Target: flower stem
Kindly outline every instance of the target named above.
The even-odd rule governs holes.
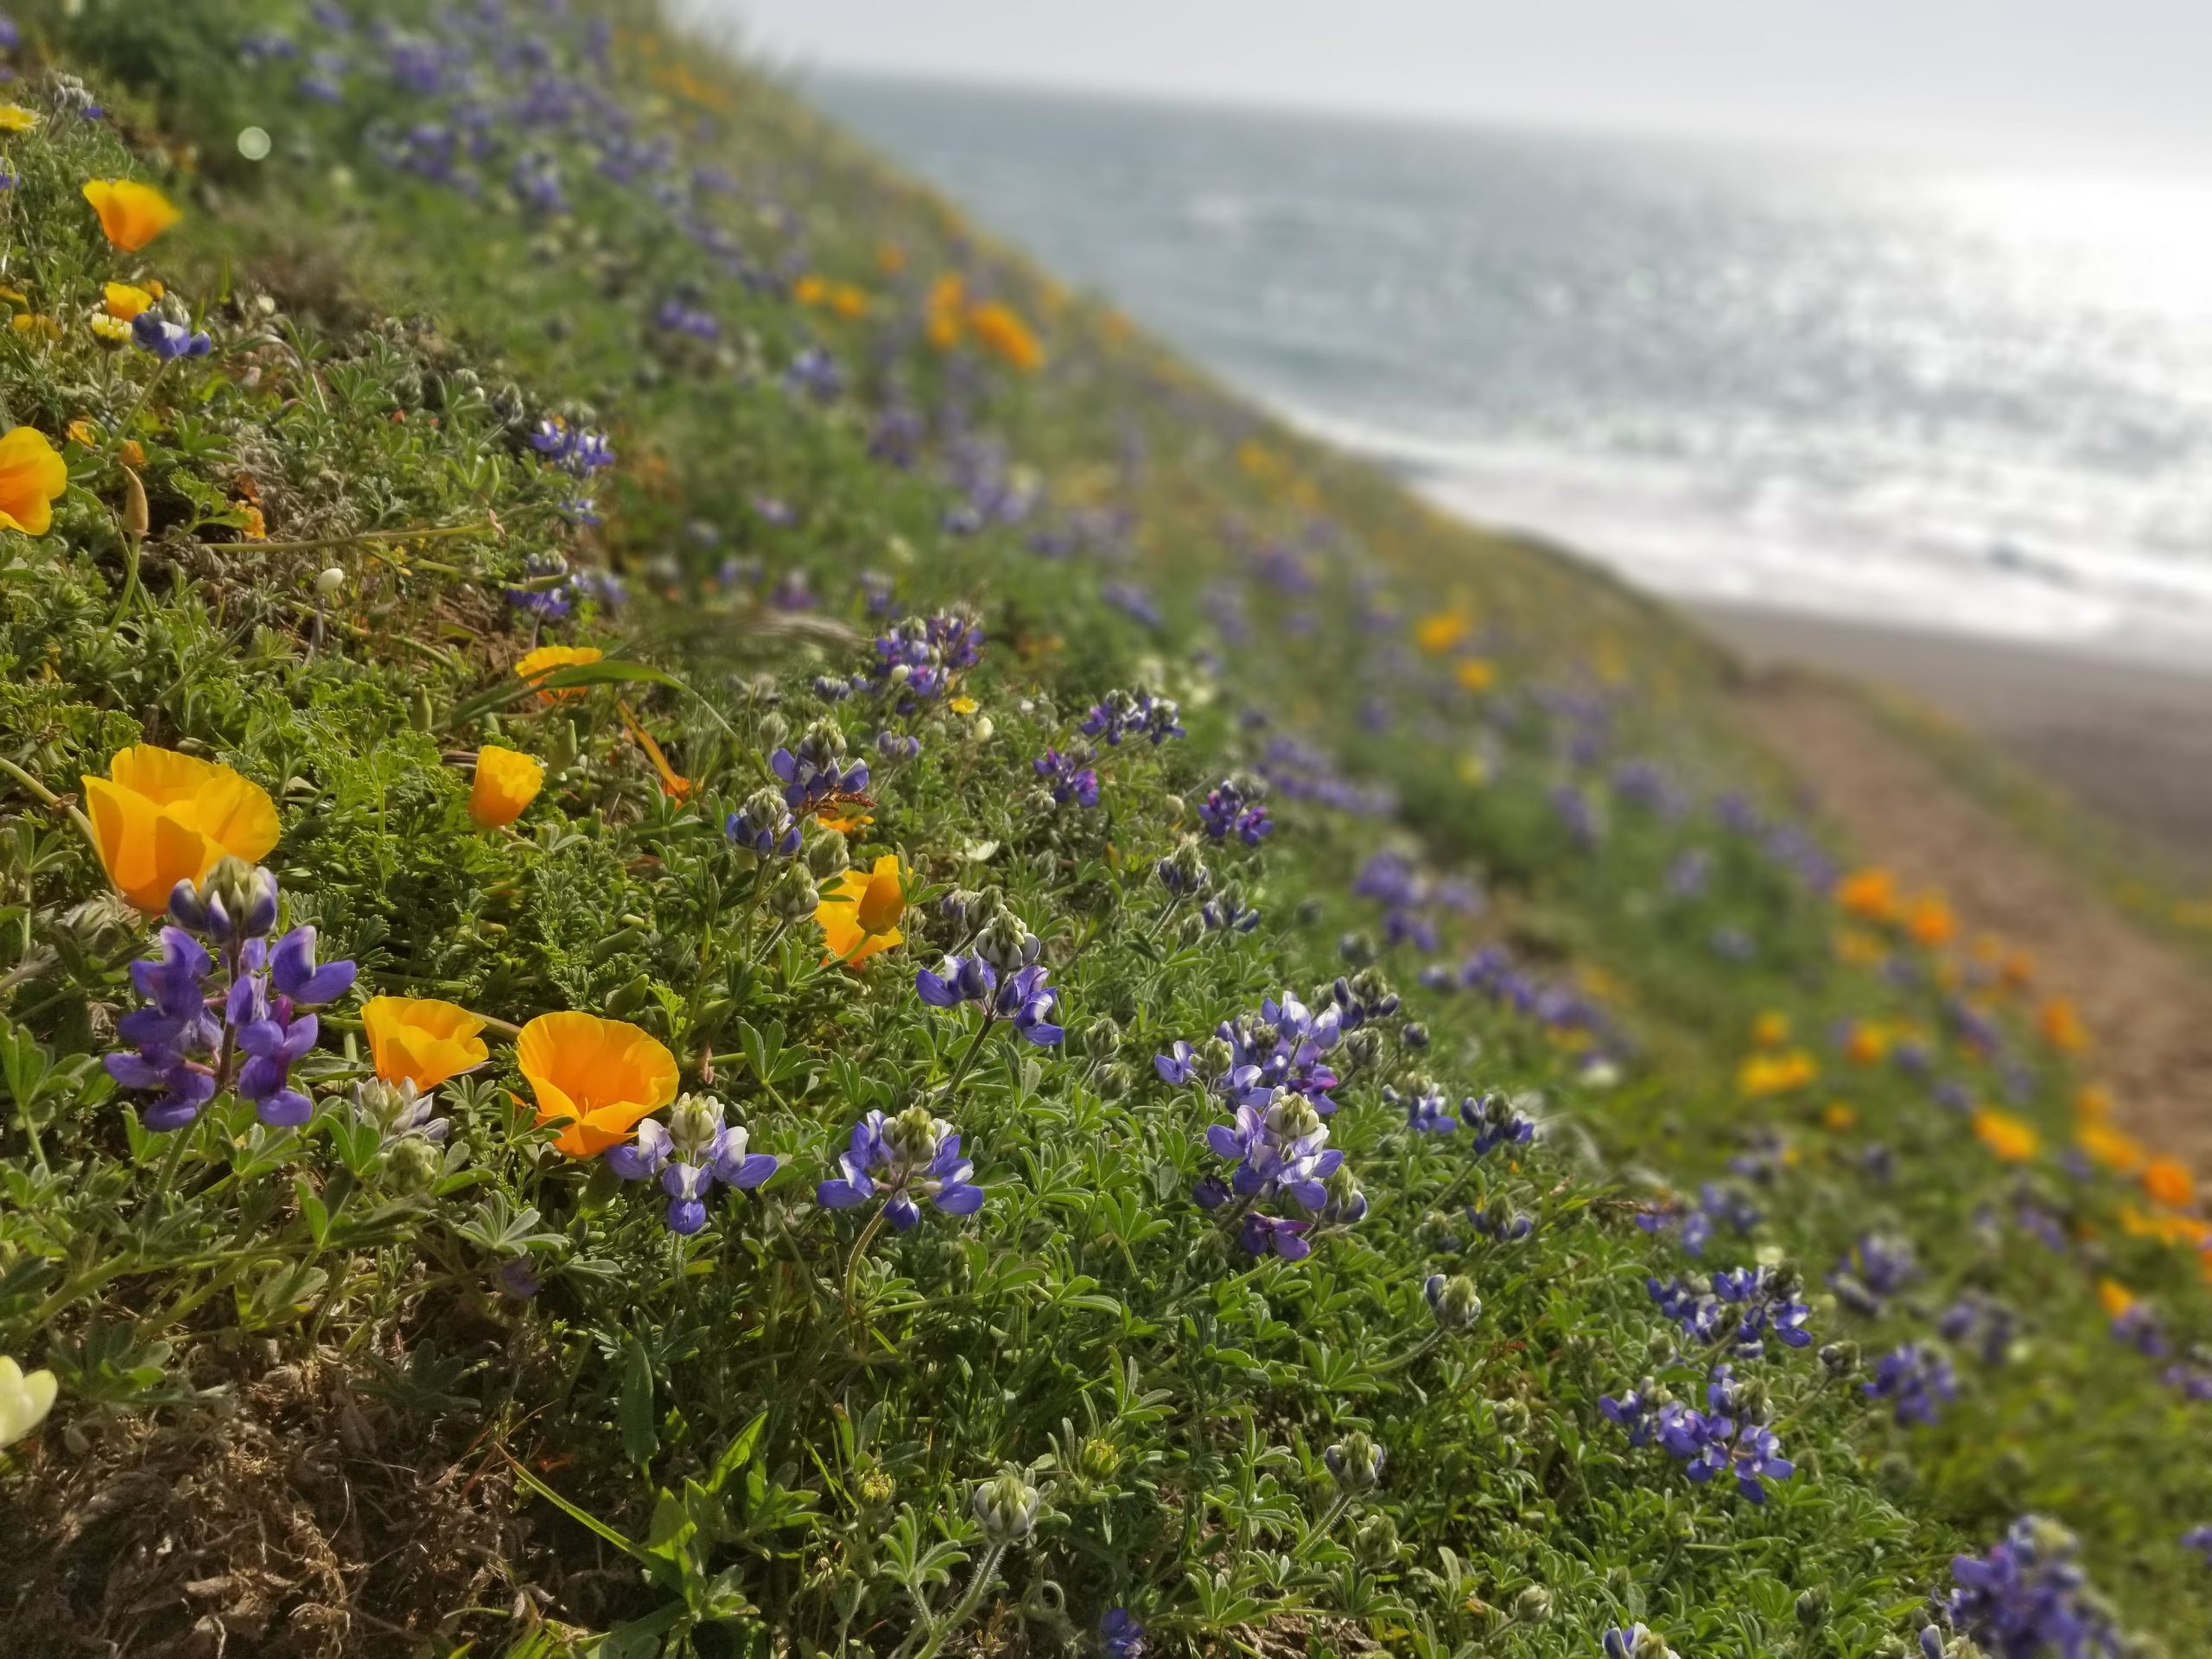
[[[883,1225],[887,1211],[880,1206],[856,1239],[849,1257],[843,1281],[843,1300],[848,1319],[855,1313],[855,1292],[858,1267],[868,1247]]]
[[[17,781],[44,805],[66,812],[96,854],[99,853],[99,843],[91,823],[79,809],[65,802],[26,770],[3,757],[0,757],[0,772]]]
[[[959,1602],[944,1619],[932,1621],[928,1638],[913,1659],[932,1659],[946,1640],[959,1630],[974,1611],[995,1573],[1007,1545],[1001,1541],[993,1543],[984,1554]]]
[[[957,1063],[953,1072],[944,1087],[948,1101],[965,1077],[976,1058],[995,1021],[994,1016],[987,1011],[977,1032]]]

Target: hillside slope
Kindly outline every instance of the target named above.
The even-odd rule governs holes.
[[[2212,1518],[2197,1397],[2212,1391],[2188,1181],[2107,1126],[2070,1061],[2070,1015],[1922,896],[1822,848],[1726,719],[1727,664],[1644,601],[1565,561],[1441,520],[1376,474],[1281,433],[1092,302],[1070,296],[747,73],[661,33],[640,8],[343,8],[87,3],[23,12],[0,384],[0,1007],[10,1111],[0,1226],[0,1351],[54,1377],[50,1416],[0,1387],[13,1445],[0,1506],[32,1546],[0,1573],[10,1653],[860,1652],[1153,1650],[1859,1656],[1965,1641],[2012,1659],[2069,1621],[2091,1654],[2137,1630],[2188,1652],[2212,1618],[2212,1585],[2183,1532]]]

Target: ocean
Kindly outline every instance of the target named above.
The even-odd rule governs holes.
[[[1647,587],[1675,595],[2054,642],[2212,665],[2212,181],[2081,176],[1510,129],[1410,124],[823,74],[804,82],[807,95],[1066,277],[1096,291],[1295,424],[1388,464],[1454,512],[1565,542]]]

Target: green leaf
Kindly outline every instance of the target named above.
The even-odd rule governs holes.
[[[648,1465],[659,1446],[654,1412],[654,1383],[650,1357],[643,1343],[633,1333],[625,1335],[623,1378],[618,1404],[618,1427],[624,1455],[632,1465]]]

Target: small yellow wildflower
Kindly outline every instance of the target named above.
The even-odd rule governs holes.
[[[1472,622],[1463,612],[1452,610],[1434,613],[1422,619],[1414,628],[1414,639],[1421,649],[1431,655],[1445,655],[1455,649],[1471,632]]]
[[[2024,1120],[1993,1108],[1984,1107],[1975,1111],[1970,1122],[1974,1134],[1994,1155],[2005,1161],[2019,1162],[2033,1157],[2040,1148],[2040,1138],[2035,1129]]]
[[[1491,662],[1482,658],[1465,658],[1455,665],[1454,676],[1459,685],[1470,691],[1479,693],[1490,690],[1497,678],[1497,669]]]
[[[1793,1049],[1777,1054],[1755,1054],[1745,1058],[1738,1067],[1738,1090],[1748,1097],[1758,1098],[1790,1092],[1806,1086],[1817,1078],[1818,1067],[1812,1055],[1803,1049]]]
[[[963,716],[974,715],[980,706],[975,699],[965,696],[959,696],[948,700],[947,707],[953,712]]]
[[[1766,1010],[1758,1014],[1754,1022],[1751,1039],[1755,1046],[1764,1049],[1777,1048],[1788,1041],[1792,1026],[1788,1015],[1777,1010]]]
[[[134,335],[130,322],[102,312],[95,312],[87,320],[87,327],[96,340],[105,346],[118,347],[129,344]]]
[[[14,103],[0,104],[0,131],[10,133],[19,133],[31,130],[38,124],[39,118],[36,113]]]

